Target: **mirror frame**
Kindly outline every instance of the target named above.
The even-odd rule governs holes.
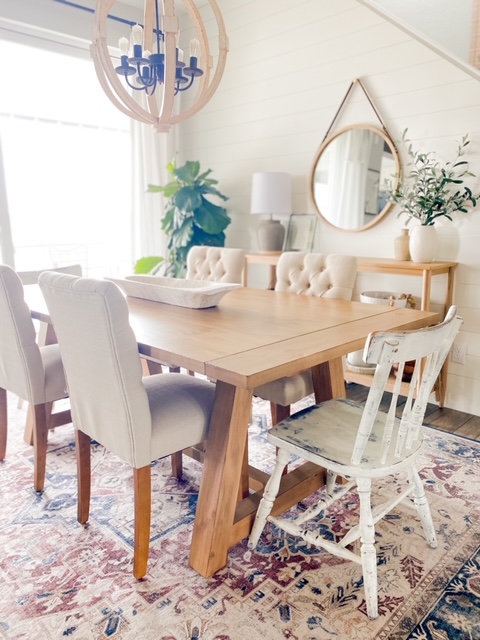
[[[337,226],[325,217],[322,213],[315,199],[315,175],[319,160],[327,147],[337,138],[344,133],[353,130],[359,129],[372,131],[380,136],[389,147],[392,153],[396,166],[396,170],[392,178],[395,178],[393,184],[395,190],[398,185],[401,175],[401,166],[399,154],[395,144],[387,132],[375,126],[367,124],[356,124],[345,127],[326,137],[320,146],[316,154],[314,159],[310,176],[310,182],[309,189],[311,201],[317,214],[322,221],[329,226],[339,231],[355,233],[369,229],[380,222],[394,206],[395,202],[388,202],[372,221],[356,229],[347,229]]]

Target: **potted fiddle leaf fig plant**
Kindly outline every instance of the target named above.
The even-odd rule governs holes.
[[[166,275],[181,277],[185,275],[187,254],[191,247],[196,245],[225,246],[225,230],[231,221],[225,207],[216,204],[209,199],[213,196],[224,201],[229,199],[214,186],[219,182],[210,177],[211,169],[201,172],[199,161],[188,161],[179,168],[174,161],[167,165],[167,170],[173,180],[163,186],[149,184],[147,191],[151,193],[162,193],[166,199],[165,214],[161,222],[162,229],[168,236],[168,255],[165,259],[161,257],[150,257],[137,263],[135,269],[137,273],[145,269],[151,270],[160,266]]]
[[[409,157],[408,168],[403,178],[399,180],[396,187],[392,188],[392,182],[389,183],[391,194],[390,199],[402,207],[399,216],[407,215],[406,225],[413,219],[419,221],[419,227],[429,227],[429,239],[424,243],[414,240],[420,234],[418,226],[413,229],[410,245],[411,258],[417,262],[429,262],[433,259],[435,238],[433,226],[439,219],[444,218],[453,221],[455,214],[466,213],[477,206],[480,193],[475,193],[464,181],[476,177],[469,169],[469,163],[465,158],[470,142],[467,133],[457,145],[456,155],[452,161],[442,163],[436,158],[434,153],[414,150],[411,142],[407,137],[407,128],[402,135],[402,142]],[[415,251],[417,244],[421,244],[423,249],[418,252]],[[427,233],[426,229],[422,235]]]

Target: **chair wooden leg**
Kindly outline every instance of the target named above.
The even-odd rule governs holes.
[[[290,417],[290,405],[284,406],[273,403],[270,403],[272,423],[272,426],[274,426],[286,418]]]
[[[178,479],[182,478],[183,468],[183,458],[181,450],[180,452],[176,452],[171,454],[172,476]]]
[[[77,519],[81,524],[85,524],[89,518],[89,514],[91,490],[91,437],[76,428],[75,432],[76,446],[77,472],[77,484],[78,488],[77,509]]]
[[[34,411],[33,407],[29,403],[28,407],[24,433],[24,440],[27,445],[33,446],[34,416]]]
[[[361,557],[367,613],[370,619],[378,618],[377,576],[377,566],[375,544],[375,531],[372,511],[371,508],[371,480],[367,478],[357,478],[357,484],[360,501],[360,528],[361,550]]]
[[[134,577],[139,580],[144,577],[147,572],[147,568],[149,553],[150,532],[151,524],[151,465],[134,470],[135,515],[134,559]]]
[[[4,460],[6,453],[8,419],[7,394],[6,389],[0,388],[0,460]]]
[[[47,448],[48,425],[48,418],[47,413],[48,409],[48,405],[44,404],[38,404],[33,407],[34,417],[34,427],[33,431],[34,449],[34,487],[35,491],[39,492],[43,490],[45,481]]]

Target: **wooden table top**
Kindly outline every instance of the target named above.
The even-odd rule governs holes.
[[[412,329],[439,321],[438,314],[408,309],[393,309],[385,305],[373,305],[254,289],[241,288],[228,293],[215,308],[197,310],[128,298],[130,322],[135,332],[141,353],[163,361],[170,362],[240,387],[251,388],[360,348],[371,330]]]
[[[375,305],[255,289],[241,288],[228,292],[216,307],[205,309],[192,309],[127,297],[130,315],[130,323],[135,333],[141,354],[188,369],[237,386],[249,389],[361,348],[369,332],[373,330],[414,329],[441,320],[436,313],[406,309],[394,309],[385,305]],[[49,321],[48,312],[38,287],[26,286],[26,298],[35,318]]]

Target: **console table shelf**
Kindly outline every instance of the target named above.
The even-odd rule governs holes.
[[[421,310],[429,310],[431,293],[432,277],[442,275],[447,275],[447,284],[445,298],[445,313],[452,303],[453,298],[454,276],[457,262],[450,262],[436,261],[429,263],[417,263],[410,261],[398,261],[393,259],[383,258],[369,258],[357,257],[358,272],[389,274],[400,276],[413,276],[422,277],[422,285]]]
[[[444,314],[453,302],[454,279],[457,263],[437,261],[429,263],[417,263],[410,261],[398,261],[393,259],[371,258],[357,258],[358,272],[389,274],[397,276],[413,276],[422,277],[421,310],[430,310],[430,304],[432,281],[433,276],[446,275],[447,279],[444,307]],[[444,406],[448,365],[447,358],[435,386],[436,398],[440,406]],[[367,386],[371,386],[373,375],[356,373],[346,369],[345,374],[346,380]],[[392,391],[395,380],[392,376],[388,389]]]

